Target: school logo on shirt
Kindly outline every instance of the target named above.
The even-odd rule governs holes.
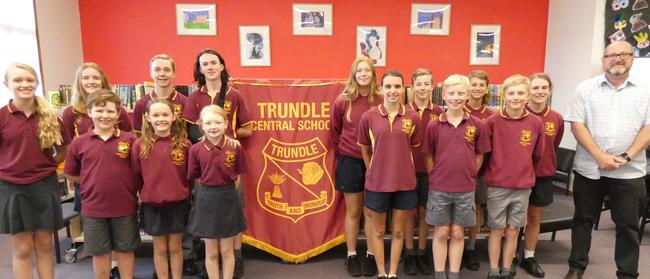
[[[472,125],[468,125],[466,128],[465,134],[464,138],[469,142],[470,142],[474,141],[476,133],[476,126]]]
[[[227,167],[233,167],[236,159],[236,155],[234,151],[226,151],[225,154],[224,165]]]
[[[532,132],[529,130],[522,130],[520,136],[520,144],[523,146],[528,146],[531,144],[532,140]]]
[[[181,115],[182,111],[182,107],[181,104],[175,104],[171,105],[173,106],[173,111],[174,115]]]
[[[412,120],[411,119],[407,119],[405,118],[404,120],[403,118],[401,123],[403,132],[407,134],[407,135],[411,135],[413,132],[415,127]]]
[[[231,109],[232,105],[230,101],[226,100],[224,103],[223,108],[226,113],[229,113]]]
[[[262,151],[264,158],[264,168],[258,178],[257,191],[257,201],[264,210],[276,216],[288,219],[295,223],[310,215],[325,211],[333,205],[335,196],[334,184],[326,166],[327,149],[318,137],[304,142],[282,142],[274,138],[270,138]]]
[[[185,164],[185,155],[183,151],[183,150],[174,149],[171,153],[171,160],[172,164],[177,165],[181,165]]]
[[[121,158],[127,158],[129,157],[130,149],[130,144],[129,142],[121,141],[119,142],[118,142],[116,154],[118,156]]]
[[[549,136],[554,136],[556,132],[555,131],[555,123],[553,122],[546,122],[545,125],[545,134],[547,134]]]
[[[439,118],[439,116],[435,114],[431,114],[430,117],[430,121],[437,121]]]

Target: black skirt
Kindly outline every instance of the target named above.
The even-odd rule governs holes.
[[[208,187],[201,185],[196,188],[193,216],[190,221],[189,230],[195,237],[208,238],[226,238],[235,236],[246,229],[247,225],[239,195],[234,185],[219,187]]]
[[[187,199],[179,202],[167,205],[160,206],[144,204],[141,204],[139,212],[140,226],[146,233],[152,236],[159,236],[173,234],[181,234],[185,230],[189,215],[190,203]]]
[[[16,234],[22,232],[41,230],[57,230],[63,227],[62,211],[60,202],[61,194],[61,189],[56,175],[53,174],[42,180],[32,184],[24,185],[19,185],[0,180],[0,234]]]

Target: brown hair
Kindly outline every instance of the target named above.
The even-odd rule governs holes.
[[[475,78],[483,80],[486,82],[487,91],[485,95],[483,96],[482,100],[482,104],[485,105],[489,103],[490,98],[489,79],[488,75],[485,71],[481,70],[475,70],[470,72],[467,76],[471,83],[471,78]]]
[[[359,97],[359,86],[356,81],[356,74],[358,65],[362,62],[366,62],[369,66],[371,70],[372,74],[370,85],[370,93],[368,96],[368,101],[371,105],[373,102],[375,97],[381,96],[380,92],[377,86],[377,75],[375,69],[374,64],[369,58],[364,56],[360,56],[353,61],[351,68],[350,74],[345,88],[341,94],[341,96],[345,97],[348,101],[348,105],[346,109],[345,119],[349,122],[353,121],[351,119],[352,102]]]
[[[531,82],[535,79],[542,79],[547,81],[549,85],[549,89],[553,90],[552,89],[553,87],[552,82],[550,78],[550,76],[545,73],[541,72],[537,72],[539,73],[534,73],[529,76],[528,78],[530,81]]]
[[[185,122],[180,117],[176,117],[171,126],[171,133],[170,138],[172,142],[172,153],[181,152],[185,150],[188,147],[186,143],[187,134]],[[154,142],[154,137],[155,133],[152,124],[148,121],[143,121],[141,141],[141,149],[139,154],[141,158],[147,158]],[[168,106],[172,115],[174,115],[172,104],[168,101],[163,99],[159,99],[148,102],[145,112],[148,115],[150,108],[153,104],[160,103]]]
[[[433,77],[431,71],[427,69],[423,68],[418,68],[413,72],[411,81],[413,82],[411,83],[415,83],[416,78],[420,77],[421,76],[431,76],[433,80]]]
[[[108,89],[100,89],[99,91],[87,97],[87,109],[91,109],[96,106],[104,106],[108,103],[114,103],[119,113],[119,109],[121,105],[121,101],[118,96]]]

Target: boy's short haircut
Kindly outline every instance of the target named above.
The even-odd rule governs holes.
[[[526,77],[522,75],[518,74],[516,74],[506,78],[506,79],[503,83],[503,90],[504,92],[509,88],[513,86],[522,85],[526,85],[528,91],[529,89],[530,91],[530,80]]]
[[[473,71],[472,71],[467,75],[468,79],[477,78],[483,80],[485,80],[486,84],[489,84],[489,80],[488,75],[485,71],[481,70],[475,70]]]
[[[151,70],[151,68],[155,60],[165,60],[170,62],[171,63],[172,71],[175,72],[175,62],[169,55],[165,54],[158,54],[154,56],[151,59],[149,65]]]
[[[114,103],[118,109],[121,105],[121,101],[119,97],[109,89],[100,89],[99,91],[89,95],[87,98],[87,106],[89,110],[96,106],[104,106],[108,103]]]
[[[469,79],[465,76],[457,74],[453,74],[443,81],[443,92],[446,92],[447,88],[453,86],[460,85],[464,87],[468,92],[470,87],[470,83]]]
[[[433,77],[431,71],[425,68],[419,68],[415,70],[412,75],[412,84],[415,83],[416,78],[420,77],[421,76],[431,76],[433,81]]]

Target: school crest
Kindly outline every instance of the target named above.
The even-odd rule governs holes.
[[[522,130],[520,136],[520,144],[523,146],[528,146],[531,144],[532,140],[532,134],[530,130]]]
[[[229,168],[234,166],[236,158],[236,153],[233,151],[226,151],[225,153],[224,164],[226,167],[230,167]]]
[[[226,100],[225,101],[223,107],[223,108],[226,113],[230,113],[232,107],[232,103],[230,101]]]
[[[130,143],[125,141],[119,141],[117,146],[116,155],[121,158],[128,158],[130,153]]]
[[[413,122],[411,119],[405,118],[401,120],[402,131],[405,133],[410,136],[413,132],[415,127]]]
[[[467,124],[464,138],[469,142],[470,142],[474,141],[476,133],[476,126],[472,125],[468,125]]]
[[[181,165],[185,164],[185,155],[183,151],[184,150],[178,150],[174,149],[171,153],[171,161],[173,165]]]
[[[430,114],[430,121],[437,121],[439,118],[439,116],[435,114]]]
[[[545,125],[545,133],[549,136],[554,136],[556,132],[555,127],[556,127],[554,122],[546,122]]]
[[[327,150],[324,144],[317,138],[302,142],[292,143],[282,142],[274,138],[270,138],[263,149],[264,165],[263,171],[259,175],[257,186],[257,201],[264,210],[274,215],[291,220],[294,224],[308,216],[326,211],[334,202],[334,185],[332,178],[325,165]]]
[[[174,104],[172,105],[173,107],[173,111],[174,115],[178,116],[182,114],[182,111],[183,109],[181,104]]]

